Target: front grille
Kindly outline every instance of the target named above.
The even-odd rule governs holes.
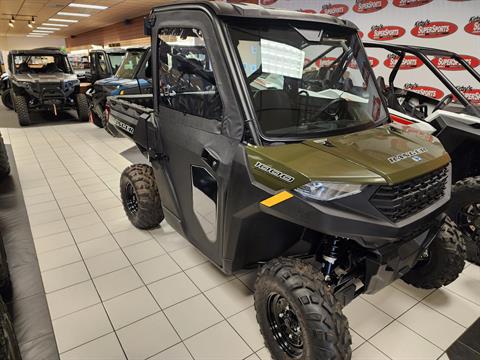
[[[400,184],[389,186],[380,186],[371,198],[370,201],[380,212],[393,222],[397,222],[415,214],[435,203],[443,197],[447,186],[448,176],[448,166],[428,174]]]

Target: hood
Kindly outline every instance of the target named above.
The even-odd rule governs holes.
[[[68,81],[77,80],[76,74],[63,73],[59,72],[57,73],[37,74],[33,73],[23,74],[15,74],[14,77],[16,81],[21,82],[51,82]]]
[[[121,78],[114,76],[111,77],[99,80],[95,82],[95,85],[104,86],[118,86],[118,85],[122,86],[126,84],[132,83],[136,84],[136,80],[134,79],[129,79]]]
[[[264,147],[249,147],[247,151],[250,164],[254,177],[262,183],[274,189],[292,189],[313,180],[318,180],[359,184],[397,184],[420,176],[447,165],[450,161],[449,156],[436,138],[419,134],[411,134],[389,126],[381,127],[346,135],[335,136],[323,139],[314,139],[294,144]]]

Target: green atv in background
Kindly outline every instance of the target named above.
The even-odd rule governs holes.
[[[389,118],[355,25],[335,17],[267,9],[257,6],[204,1],[176,2],[154,8],[145,23],[152,42],[153,94],[108,97],[109,121],[123,136],[131,137],[152,165],[136,164],[125,169],[119,182],[125,212],[136,227],[144,229],[156,227],[164,219],[226,274],[260,266],[254,296],[258,322],[266,343],[274,359],[351,359],[351,338],[342,308],[361,294],[373,294],[400,277],[416,287],[438,288],[455,280],[464,267],[465,244],[457,228],[444,214],[450,195],[451,160],[437,139],[407,134],[387,123]],[[309,76],[328,49],[341,44],[330,72]],[[186,56],[176,49],[182,41],[204,47],[209,57],[198,55]]]

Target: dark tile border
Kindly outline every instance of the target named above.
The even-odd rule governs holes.
[[[7,256],[12,284],[12,300],[7,304],[11,312],[16,334],[23,360],[58,360],[59,356],[56,343],[37,258],[21,187],[13,153],[10,145],[6,145],[11,168],[11,175],[0,181],[0,227]]]
[[[475,360],[480,360],[480,318],[479,318],[447,349],[447,354],[450,359]]]

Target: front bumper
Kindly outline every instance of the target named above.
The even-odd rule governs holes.
[[[75,87],[67,85],[67,83],[59,82],[61,83],[36,83],[25,89],[33,101],[30,103],[34,107],[40,107],[44,105],[48,106],[49,105],[74,106],[74,102],[71,97],[75,91]]]

